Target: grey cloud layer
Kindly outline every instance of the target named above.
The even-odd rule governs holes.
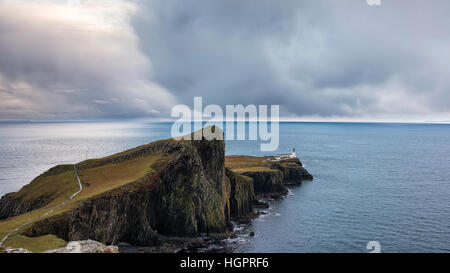
[[[129,19],[135,12],[136,8],[135,4],[116,0],[112,6],[98,1],[84,1],[82,6],[71,6],[62,1],[43,2],[39,1],[2,1],[0,5],[0,36],[2,40],[0,44],[0,118],[41,118],[50,119],[73,118],[122,117],[147,116],[160,112],[159,108],[169,107],[174,100],[170,92],[150,80],[150,64],[148,58],[138,50],[138,39],[130,25]]]
[[[191,101],[193,95],[202,95],[209,103],[253,103],[258,104],[279,103],[283,114],[301,116],[308,115],[366,117],[381,117],[418,116],[449,112],[450,81],[445,77],[449,67],[450,25],[448,14],[449,1],[384,1],[382,6],[369,7],[364,0],[347,1],[227,1],[151,1],[134,22],[142,43],[142,48],[153,62],[156,79],[186,102]]]
[[[381,6],[369,7],[364,0],[334,1],[271,1],[267,0],[239,1],[235,0],[221,1],[198,0],[194,1],[164,1],[108,2],[109,10],[102,9],[102,16],[110,15],[98,25],[90,22],[96,13],[77,21],[58,18],[54,9],[41,16],[27,14],[31,6],[25,5],[15,8],[22,10],[22,16],[0,9],[0,33],[2,40],[0,47],[0,118],[26,117],[30,115],[76,117],[118,117],[153,116],[166,118],[171,105],[178,102],[192,104],[193,96],[203,96],[205,104],[279,104],[282,116],[293,117],[404,118],[422,119],[444,117],[450,113],[450,80],[447,76],[450,67],[450,20],[447,12],[450,8],[449,1],[384,1]],[[83,31],[66,31],[77,24],[81,24]],[[61,21],[66,25],[62,31]]]

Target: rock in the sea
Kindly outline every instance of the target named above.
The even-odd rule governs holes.
[[[255,232],[250,232],[249,236],[254,237],[255,236]]]
[[[107,246],[103,244],[96,241],[90,240],[86,240],[82,241],[72,241],[68,243],[66,247],[50,250],[43,252],[46,253],[119,253],[118,248],[117,246],[112,246],[114,245]]]
[[[253,205],[254,205],[255,208],[263,209],[267,209],[271,206],[266,202],[260,201],[259,200],[255,200]]]

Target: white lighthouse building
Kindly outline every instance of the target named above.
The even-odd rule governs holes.
[[[296,153],[296,151],[294,147],[291,154],[284,154],[274,157],[271,159],[268,160],[276,161],[280,161],[285,160],[291,158],[297,158]]]
[[[296,152],[295,148],[293,148],[292,153],[289,157],[292,158],[296,158],[297,156],[296,157]]]

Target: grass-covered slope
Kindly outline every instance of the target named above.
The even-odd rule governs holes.
[[[226,156],[226,167],[232,169],[236,173],[242,173],[252,171],[275,171],[270,168],[270,164],[266,161],[270,158],[268,157],[260,157],[244,156],[238,155],[240,156]]]

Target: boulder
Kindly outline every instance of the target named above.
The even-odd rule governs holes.
[[[68,243],[66,247],[50,250],[43,252],[46,253],[119,253],[118,248],[117,246],[112,246],[114,245],[107,246],[103,244],[96,241],[90,240],[86,240],[82,241],[72,241]]]

